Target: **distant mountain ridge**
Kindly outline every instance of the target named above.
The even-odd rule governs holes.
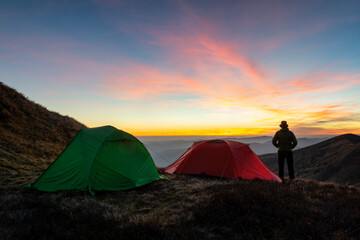
[[[251,148],[256,154],[260,155],[269,153],[273,153],[277,152],[277,149],[273,146],[272,141],[272,137],[269,137],[269,140],[265,142],[260,143],[256,142],[252,143],[251,141],[249,144]],[[329,138],[327,137],[321,137],[323,138],[317,137],[319,138],[298,138],[298,144],[297,148],[302,148],[321,142]]]
[[[294,151],[295,167],[296,176],[298,177],[322,181],[332,182],[344,184],[348,184],[360,186],[360,136],[353,134],[345,134],[343,135],[337,136],[319,143],[300,149]],[[276,173],[278,173],[277,158],[277,154],[266,154],[259,157]]]
[[[73,138],[79,129],[86,128],[86,126],[70,117],[61,115],[55,112],[49,111],[44,107],[28,99],[22,94],[0,82],[0,168],[1,184],[3,179],[8,179],[11,174],[24,174],[35,166],[42,162],[45,167],[56,157]],[[39,171],[39,167],[32,169]]]
[[[40,175],[73,138],[79,130],[87,127],[70,117],[61,115],[55,112],[49,111],[44,107],[28,99],[22,94],[0,82],[0,185],[12,184],[18,185],[26,183],[31,179]],[[360,136],[352,134],[347,134],[332,138],[310,146],[294,151],[295,159],[295,169],[298,177],[307,178],[322,181],[327,181],[339,183],[352,184],[360,186]],[[151,147],[150,152],[156,161],[162,161],[163,166],[167,166],[191,146],[192,141],[167,141],[165,145],[163,141],[145,141],[146,146]],[[277,174],[277,154],[266,154],[259,157]],[[271,137],[262,136],[257,139],[264,142],[250,144],[250,147],[264,151],[264,147]],[[311,144],[312,139],[308,141],[305,139],[304,144]]]
[[[189,138],[185,140],[167,140],[163,138],[159,141],[158,142],[153,136],[152,139],[146,138],[140,138],[145,145],[148,149],[154,160],[155,164],[159,167],[165,167],[171,164],[178,159],[181,155],[185,153],[187,149],[191,147],[194,142],[198,141],[198,138],[193,138],[192,140]],[[270,153],[274,153],[277,151],[271,142],[272,136],[263,136],[259,137],[249,137],[245,138],[241,137],[221,137],[217,139],[226,139],[241,142],[249,145],[252,150],[258,155]],[[327,136],[322,138],[298,138],[298,147],[306,147],[318,143],[327,139]],[[217,137],[208,137],[204,140],[214,139]]]

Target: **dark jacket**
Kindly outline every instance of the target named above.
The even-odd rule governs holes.
[[[272,143],[274,146],[278,148],[278,151],[292,151],[292,150],[297,144],[297,140],[293,132],[288,129],[289,128],[282,128],[281,130],[277,131],[273,138]]]

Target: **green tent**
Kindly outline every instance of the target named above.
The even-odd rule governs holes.
[[[75,190],[84,191],[88,190],[92,193],[95,191],[107,190],[112,191],[129,189],[147,184],[160,178],[152,158],[147,150],[139,140],[130,134],[110,126],[104,126],[104,127],[81,129],[72,141],[66,148],[54,161],[42,175],[32,184],[27,187],[50,192],[61,190]]]

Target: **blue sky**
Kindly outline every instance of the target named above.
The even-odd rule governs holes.
[[[73,117],[90,127],[110,124],[137,135],[254,135],[270,134],[277,129],[280,120],[288,120],[292,130],[301,135],[338,134],[349,132],[360,134],[360,1],[354,1],[138,1],[1,1],[0,6],[0,81],[18,90],[47,108]]]

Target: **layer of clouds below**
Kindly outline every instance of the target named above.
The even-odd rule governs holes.
[[[187,149],[191,147],[194,142],[204,140],[210,139],[214,139],[214,137],[204,137],[189,136],[185,137],[139,137],[149,151],[154,160],[156,167],[165,167],[171,164],[187,151]],[[251,149],[258,155],[269,153],[274,153],[278,150],[271,144],[272,137],[268,136],[263,136],[259,137],[248,137],[250,138],[239,137],[225,138],[225,139],[242,142],[250,145]],[[320,142],[327,139],[329,137],[322,137],[318,138],[298,138],[298,144],[297,149],[309,146]]]

